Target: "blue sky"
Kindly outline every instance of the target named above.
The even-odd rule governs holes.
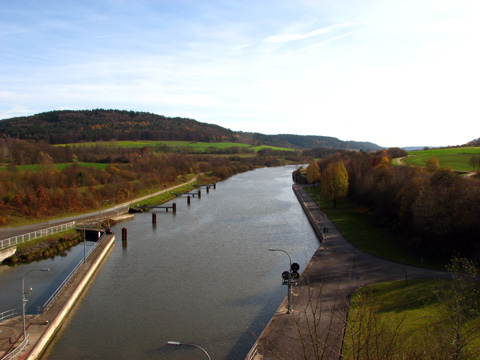
[[[480,112],[480,3],[476,0],[374,0],[226,1],[70,0],[0,0],[0,119],[62,109],[91,109],[98,108],[143,111],[170,116],[182,116],[236,130],[269,134],[285,133],[332,136],[345,140],[370,141],[382,146],[442,146],[462,144],[480,136],[479,116]]]

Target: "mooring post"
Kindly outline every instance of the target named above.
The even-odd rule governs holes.
[[[216,183],[214,183],[213,186],[214,189],[216,189]]]
[[[122,228],[122,241],[127,241],[127,230],[126,228]]]
[[[190,205],[191,201],[191,200],[190,196],[187,196],[187,204]]]
[[[173,207],[173,213],[176,213],[176,203],[173,203],[172,209]]]
[[[201,199],[201,190],[198,190],[198,198]]]
[[[154,213],[156,212],[152,213],[152,224],[156,224],[157,220],[156,217],[156,213]]]
[[[208,195],[209,192],[209,187],[207,184],[206,191]]]

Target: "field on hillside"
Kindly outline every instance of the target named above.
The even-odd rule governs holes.
[[[416,151],[410,151],[404,161],[407,165],[420,166],[425,166],[428,160],[432,157],[437,157],[441,167],[450,168],[455,171],[459,171],[466,172],[480,170],[480,147],[460,147],[458,148],[446,148]],[[475,160],[475,168],[471,162],[473,157]]]
[[[269,146],[264,145],[258,146],[254,146],[247,144],[228,142],[212,142],[178,141],[115,141],[113,142],[90,142],[84,143],[62,144],[56,146],[65,146],[69,145],[74,146],[94,146],[98,145],[110,147],[124,147],[137,148],[148,147],[160,150],[177,151],[184,149],[193,152],[205,153],[214,152],[218,150],[223,150],[236,147],[241,149],[250,150],[257,153],[259,150],[267,148],[268,149],[286,151],[293,151],[293,149]]]
[[[77,164],[81,166],[88,167],[93,167],[104,170],[111,164],[103,163],[95,163],[81,162],[77,162],[75,163],[63,163],[48,165],[21,165],[15,166],[15,170],[20,170],[18,171],[26,170],[37,171],[43,167],[44,168],[47,166],[53,166],[58,169],[62,170],[69,166],[72,166],[73,164]],[[0,170],[8,170],[10,166],[2,166],[1,165]]]

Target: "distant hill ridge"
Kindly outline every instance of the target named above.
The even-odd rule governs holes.
[[[476,138],[478,139],[475,139],[471,141],[466,144],[468,146],[480,146],[480,138]]]
[[[382,148],[378,145],[368,142],[343,141],[333,137],[321,136],[309,136],[287,134],[275,135],[234,131],[217,125],[204,123],[192,119],[177,117],[170,117],[144,112],[96,109],[94,110],[63,110],[47,112],[29,116],[6,119],[0,121],[0,135],[4,137],[26,139],[42,140],[52,144],[117,140],[176,140],[206,142],[235,142],[256,145],[267,145],[294,148],[329,148],[376,151]]]

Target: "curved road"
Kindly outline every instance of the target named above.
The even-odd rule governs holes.
[[[341,355],[345,326],[349,305],[349,298],[355,290],[366,285],[379,282],[415,278],[444,278],[449,276],[448,272],[415,267],[386,260],[359,250],[348,242],[331,221],[327,219],[328,238],[318,249],[303,273],[300,280],[293,290],[292,315],[285,314],[287,305],[285,300],[258,340],[258,353],[252,359],[286,359],[290,360],[301,359],[339,359]],[[302,186],[294,185],[294,189],[300,202],[303,203],[305,211],[311,215],[312,225],[320,230],[325,224],[326,216]]]

